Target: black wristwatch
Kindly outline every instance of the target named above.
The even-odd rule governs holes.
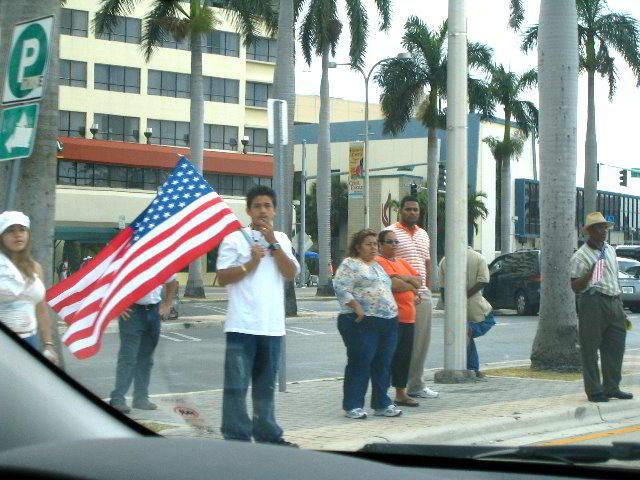
[[[281,250],[281,246],[278,242],[269,244],[268,249],[273,252],[273,251],[277,250]]]

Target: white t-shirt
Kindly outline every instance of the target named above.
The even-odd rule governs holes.
[[[154,305],[160,303],[162,300],[162,291],[163,285],[159,285],[135,303],[139,305]],[[170,283],[176,280],[178,275],[174,274],[164,283]]]
[[[227,285],[228,305],[224,331],[256,335],[275,336],[285,336],[284,284],[285,279],[278,269],[272,254],[269,250],[261,260],[256,269],[250,272],[240,281]],[[225,237],[220,246],[217,261],[217,270],[235,267],[248,262],[251,258],[250,250],[251,246],[241,231],[236,231]],[[285,233],[276,231],[275,236],[283,252],[296,264],[296,274],[301,270],[292,250],[291,243]],[[268,243],[261,233],[245,227],[244,231],[251,237],[254,245],[260,245],[267,249]]]

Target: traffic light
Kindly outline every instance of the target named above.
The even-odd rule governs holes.
[[[410,186],[410,192],[411,196],[417,196],[417,184],[413,183]]]
[[[625,169],[621,169],[620,171],[619,180],[619,184],[626,187],[627,185],[627,170]]]
[[[439,165],[438,182],[438,190],[445,191],[446,189],[446,176],[447,172],[445,166],[441,164]]]

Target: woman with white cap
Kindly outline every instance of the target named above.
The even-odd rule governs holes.
[[[45,287],[42,280],[44,276],[41,265],[31,257],[31,242],[30,222],[29,218],[21,212],[13,211],[5,211],[0,216],[0,321],[33,347],[39,350],[41,337],[44,344],[43,354],[53,362],[57,364],[57,356],[53,347],[51,332],[51,320],[44,300],[45,296]]]

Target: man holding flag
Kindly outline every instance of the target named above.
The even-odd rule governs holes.
[[[610,398],[625,399],[633,399],[632,393],[621,391],[619,387],[626,339],[626,316],[620,296],[621,292],[618,279],[618,267],[615,248],[606,243],[607,231],[613,224],[606,221],[600,212],[592,212],[587,215],[583,232],[588,234],[589,238],[573,255],[570,262],[571,287],[578,295],[579,340],[581,350],[584,388],[590,402],[608,402]],[[602,370],[602,384],[598,365],[598,350],[600,354]]]
[[[222,422],[221,432],[226,440],[251,441],[252,436],[256,442],[294,446],[282,438],[282,431],[275,419],[274,397],[275,383],[280,357],[281,341],[285,333],[284,280],[293,280],[301,268],[292,252],[291,243],[286,234],[273,230],[276,201],[275,191],[265,186],[255,186],[247,194],[247,212],[252,221],[250,228],[232,233],[223,240],[218,253],[217,272],[220,285],[227,287],[229,301],[225,326],[226,342]],[[252,386],[253,415],[251,419],[247,414],[246,397],[250,381]]]

